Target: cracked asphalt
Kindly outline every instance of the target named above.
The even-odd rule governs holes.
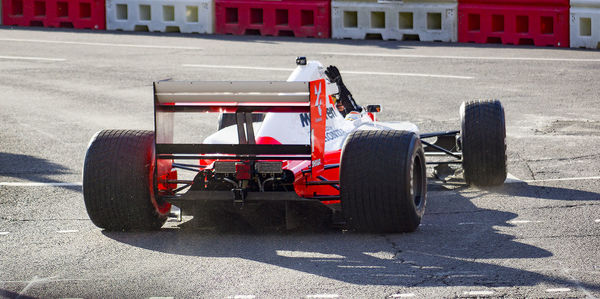
[[[537,298],[600,298],[600,84],[600,51],[462,44],[331,40],[172,34],[140,34],[0,27],[0,298],[138,298],[161,297],[192,298],[430,298],[478,297]],[[289,73],[277,68],[292,68],[297,55],[338,66],[345,73],[344,80],[360,104],[382,104],[381,120],[409,120],[425,131],[459,129],[459,107],[462,101],[483,98],[500,98],[506,110],[509,181],[502,187],[487,189],[471,188],[458,178],[444,183],[430,176],[426,214],[417,232],[408,234],[362,234],[315,225],[315,219],[306,219],[302,230],[287,231],[224,219],[216,223],[203,223],[200,211],[187,211],[182,223],[172,219],[158,232],[106,232],[95,227],[87,216],[80,187],[83,158],[90,137],[100,129],[153,129],[152,82],[169,78],[176,80],[285,80]],[[200,136],[216,130],[215,116],[181,120],[182,138]],[[257,214],[263,224],[274,215]]]

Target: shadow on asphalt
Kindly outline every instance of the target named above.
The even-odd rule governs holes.
[[[498,193],[511,196],[526,197],[542,199],[559,200],[575,200],[579,201],[586,200],[600,200],[600,194],[592,192],[580,190],[555,187],[541,186],[529,185],[525,183],[515,183],[511,184],[507,184],[500,187],[490,188],[486,190],[493,193]]]
[[[67,174],[73,174],[72,170],[65,167],[59,164],[54,163],[44,159],[28,155],[17,154],[0,152],[0,176],[12,177],[18,179],[30,182],[55,183],[61,183],[63,182],[52,177]],[[81,186],[59,186],[62,188],[77,192],[81,192]]]
[[[37,297],[33,297],[25,295],[21,295],[18,293],[2,289],[0,289],[0,298],[11,298],[29,299],[33,299]]]
[[[430,195],[427,213],[420,228],[415,233],[401,234],[361,234],[324,226],[314,226],[315,221],[308,220],[309,228],[291,232],[256,229],[250,223],[222,215],[210,226],[204,221],[191,220],[174,228],[148,233],[103,232],[107,237],[136,247],[172,254],[203,257],[236,257],[286,268],[341,281],[362,285],[392,285],[402,287],[414,287],[478,286],[495,287],[533,286],[541,283],[551,285],[572,285],[570,281],[551,276],[506,266],[514,259],[539,259],[539,263],[554,254],[546,250],[516,241],[514,236],[501,233],[494,227],[503,226],[513,226],[508,221],[518,216],[514,213],[479,208],[459,193],[450,191]],[[531,196],[539,195],[543,198],[558,199],[547,192],[570,194],[579,199],[586,197],[597,198],[597,194],[567,189],[530,186],[519,184],[495,189],[499,192],[510,195]],[[582,287],[592,291],[600,291],[600,286],[582,283]],[[268,213],[257,217],[270,217]]]

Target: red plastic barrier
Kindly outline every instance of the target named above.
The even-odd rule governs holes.
[[[55,27],[69,28],[96,29],[104,30],[106,26],[105,9],[105,0],[2,0],[2,20],[4,25],[19,26],[32,26]]]
[[[331,25],[330,6],[330,0],[286,0],[274,1],[252,0],[215,0],[215,30],[216,34],[253,35],[288,36],[303,37],[329,38]]]
[[[569,0],[459,0],[458,9],[458,42],[491,43],[523,45],[569,47]]]

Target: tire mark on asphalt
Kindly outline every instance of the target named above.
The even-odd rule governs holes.
[[[563,271],[569,278],[570,281],[577,286],[578,289],[584,293],[585,293],[587,298],[592,298],[596,299],[598,297],[596,297],[590,292],[586,289],[584,288],[580,281],[570,274],[570,270],[565,268]]]

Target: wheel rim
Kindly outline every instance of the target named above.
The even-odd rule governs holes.
[[[412,173],[412,182],[411,186],[412,188],[411,193],[413,196],[413,200],[415,207],[419,208],[423,201],[423,182],[422,178],[423,174],[423,170],[419,156],[416,156],[413,162]]]
[[[150,198],[151,202],[155,209],[158,214],[162,216],[165,216],[169,214],[171,209],[171,204],[167,202],[159,202],[156,197],[156,191],[155,187],[157,183],[155,175],[156,175],[157,167],[153,149],[152,149],[150,168],[149,166],[149,184]]]

